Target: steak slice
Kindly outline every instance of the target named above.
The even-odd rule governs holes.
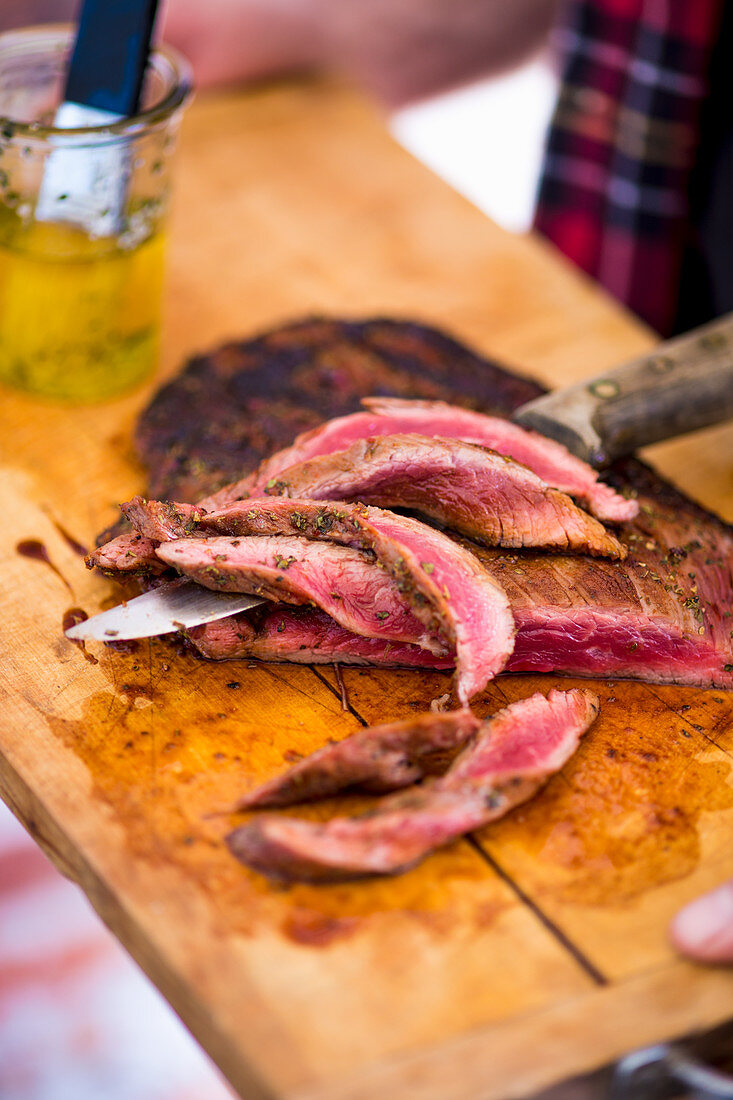
[[[598,519],[614,523],[630,520],[638,513],[638,503],[626,498],[599,480],[597,472],[569,452],[563,445],[502,418],[490,416],[444,402],[411,400],[372,396],[361,401],[369,410],[333,419],[297,437],[291,446],[276,453],[263,461],[255,472],[211,496],[206,503],[217,507],[233,499],[262,495],[267,483],[289,467],[323,455],[346,449],[359,440],[397,434],[416,434],[431,438],[455,439],[485,447],[525,465],[550,486],[580,499]]]
[[[451,670],[455,664],[455,656],[439,657],[413,644],[390,642],[380,638],[369,638],[351,633],[318,608],[283,606],[275,607],[268,604],[254,610],[189,629],[185,635],[203,657],[216,660],[248,658],[270,662],[288,662],[314,664],[338,663],[379,667],[403,667],[430,670]]]
[[[162,544],[156,552],[163,561],[205,587],[218,591],[250,593],[267,600],[289,604],[315,604],[348,630],[363,636],[410,643],[437,653],[446,653],[445,648],[414,615],[392,577],[376,563],[374,555],[342,545],[315,542],[298,536],[270,537],[240,538],[223,537],[182,539]]]
[[[430,634],[446,640],[455,653],[457,695],[463,705],[502,670],[513,647],[514,624],[503,588],[489,576],[474,554],[444,534],[414,519],[360,504],[330,503],[275,498],[234,502],[202,518],[202,529],[237,536],[298,534],[308,538],[348,544],[372,551]]]
[[[552,690],[546,698],[539,693],[510,706],[483,723],[474,740],[460,753],[444,777],[387,797],[372,811],[353,817],[337,817],[323,823],[269,814],[255,818],[226,837],[230,850],[242,863],[272,878],[288,881],[328,882],[407,870],[436,848],[465,833],[495,820],[517,805],[530,799],[551,775],[563,767],[598,714],[598,698],[590,692],[575,690],[564,692]]]
[[[572,675],[625,677],[703,686],[733,687],[733,652],[731,647],[733,574],[733,539],[728,530],[636,462],[629,462],[626,477],[634,480],[642,507],[638,519],[624,531],[632,550],[623,565],[582,558],[524,552],[509,554],[467,544],[507,593],[517,627],[516,645],[507,663],[507,671],[564,672]],[[214,530],[271,532],[273,519],[249,520],[242,528],[236,515],[247,514],[239,503],[205,518]],[[308,535],[306,516],[301,511],[292,519]],[[285,511],[281,531],[292,531]]]
[[[619,523],[631,520],[638,514],[638,504],[599,480],[599,473],[558,442],[503,418],[491,416],[444,402],[412,400],[384,397],[368,397],[361,401],[369,411],[400,425],[395,431],[412,432],[433,437],[454,438],[486,447],[525,465],[550,486],[579,499],[597,518],[609,523]],[[379,434],[392,434],[384,430]]]
[[[235,808],[239,810],[279,806],[326,797],[342,790],[355,787],[375,793],[381,793],[405,787],[425,777],[446,754],[460,747],[479,730],[480,721],[467,709],[444,713],[427,713],[404,720],[359,730],[339,743],[330,743],[242,798]]]
[[[508,595],[517,630],[514,649],[507,661],[507,672],[563,672],[572,675],[631,678],[702,686],[733,687],[733,599],[733,537],[728,530],[637,462],[629,461],[625,477],[637,487],[641,509],[639,517],[623,531],[631,549],[625,563],[527,552],[507,553],[466,543]],[[205,518],[214,530],[230,533],[270,533],[274,530],[320,535],[303,508],[288,516],[286,500],[273,499],[268,510],[249,509],[239,502]],[[344,639],[340,660],[347,664],[348,642]],[[211,645],[207,655],[216,657],[216,646]]]
[[[118,536],[99,547],[86,556],[85,563],[88,568],[97,568],[110,575],[127,574],[154,574],[163,572],[166,568],[156,555],[158,541],[145,536],[136,531]]]
[[[413,509],[444,525],[488,545],[544,547],[622,559],[626,549],[598,521],[579,509],[567,495],[551,488],[526,467],[486,449],[456,440],[429,439],[418,435],[393,435],[358,441],[346,450],[315,458],[285,470],[266,484],[266,494],[318,500],[357,500],[386,507]]]

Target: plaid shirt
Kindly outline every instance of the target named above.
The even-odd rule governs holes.
[[[677,310],[683,256],[689,240],[690,178],[698,148],[702,105],[709,87],[709,69],[725,0],[570,0],[556,38],[565,60],[559,100],[550,129],[535,224],[539,230],[618,299],[665,336],[672,329]]]

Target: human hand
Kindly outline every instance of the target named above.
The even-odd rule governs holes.
[[[701,896],[683,908],[673,920],[670,930],[672,941],[680,952],[697,961],[712,963],[733,963],[733,879],[714,890]]]

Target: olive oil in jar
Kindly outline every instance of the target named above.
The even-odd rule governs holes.
[[[112,398],[136,386],[151,372],[157,360],[164,247],[163,233],[156,231],[142,240],[125,242],[125,237],[92,239],[73,225],[26,221],[8,206],[0,206],[0,381],[51,398],[76,402],[91,402]]]

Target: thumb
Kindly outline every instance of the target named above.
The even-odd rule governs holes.
[[[733,879],[714,890],[696,899],[681,910],[673,920],[670,930],[672,941],[680,952],[698,961],[709,962],[733,962]]]

